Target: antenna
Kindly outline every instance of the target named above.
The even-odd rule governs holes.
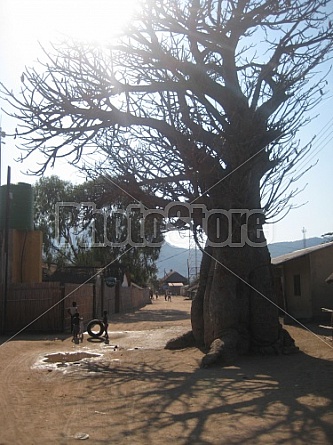
[[[194,236],[190,229],[189,232],[189,256],[187,261],[188,271],[188,276],[189,284],[193,284],[191,283],[197,278],[199,270],[198,263],[198,248],[194,239]]]
[[[306,248],[306,232],[307,232],[304,226],[302,230],[303,236],[303,248]]]
[[[5,138],[6,134],[3,130],[2,132],[1,121],[2,123],[2,116],[0,116],[0,187],[1,185],[1,175],[2,161],[1,163],[2,155],[2,143],[6,143],[1,140],[4,138]]]

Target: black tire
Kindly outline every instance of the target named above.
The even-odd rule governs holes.
[[[94,319],[90,321],[87,326],[87,331],[89,335],[93,338],[97,338],[101,336],[104,332],[105,330],[104,325],[102,321],[98,319]],[[93,331],[93,328],[96,326],[99,326],[99,332]]]

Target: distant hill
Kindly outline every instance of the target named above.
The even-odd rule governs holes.
[[[158,271],[158,277],[162,277],[172,269],[187,277],[188,275],[188,271],[189,249],[173,246],[167,243],[162,246],[159,259],[157,263]],[[304,240],[296,240],[296,241],[272,243],[268,245],[271,256],[273,258],[304,248]],[[306,240],[306,247],[311,247],[322,243],[323,239],[319,237],[314,237]],[[197,258],[197,265],[199,268],[200,265],[202,254],[198,248],[196,256]],[[193,251],[191,257],[194,257]],[[195,266],[192,261],[192,266]]]
[[[281,242],[269,244],[268,247],[272,258],[287,254],[297,250],[303,249],[305,247],[311,247],[318,245],[323,243],[323,239],[320,237],[313,237],[306,240],[305,246],[304,245],[304,240],[299,240],[287,242]]]

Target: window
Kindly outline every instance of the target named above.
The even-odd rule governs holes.
[[[294,291],[294,295],[297,296],[301,296],[301,284],[300,275],[298,274],[293,276]]]

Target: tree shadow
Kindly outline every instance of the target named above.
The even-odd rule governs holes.
[[[111,414],[107,417],[94,418],[94,424],[101,422],[100,427],[110,431],[116,443],[140,437],[147,443],[153,443],[160,433],[161,443],[168,437],[178,444],[191,445],[272,443],[281,444],[326,443],[330,445],[333,431],[332,387],[333,361],[315,358],[303,353],[290,356],[260,357],[241,357],[235,366],[223,367],[217,366],[207,369],[195,368],[193,372],[181,370],[181,365],[169,365],[156,357],[155,361],[145,362],[144,356],[136,356],[136,360],[124,366],[121,362],[85,363],[87,385],[84,400],[99,400],[97,411]],[[176,351],[179,363],[184,359],[181,351]],[[171,351],[163,353],[162,360],[166,360]],[[96,444],[109,442],[96,440]],[[118,416],[111,416],[116,411]]]
[[[172,322],[184,320],[189,320],[189,312],[175,309],[162,309],[158,310],[156,309],[153,311],[142,310],[130,312],[123,314],[111,315],[110,320],[110,324],[114,325],[126,323],[127,324],[131,323],[144,322],[162,322],[168,321]]]
[[[0,346],[8,342],[16,341],[39,342],[43,341],[48,342],[63,342],[71,338],[72,338],[72,334],[68,333],[59,332],[49,333],[38,333],[40,332],[32,333],[23,333],[17,334],[13,333],[12,335],[8,334],[6,335],[0,336]]]

